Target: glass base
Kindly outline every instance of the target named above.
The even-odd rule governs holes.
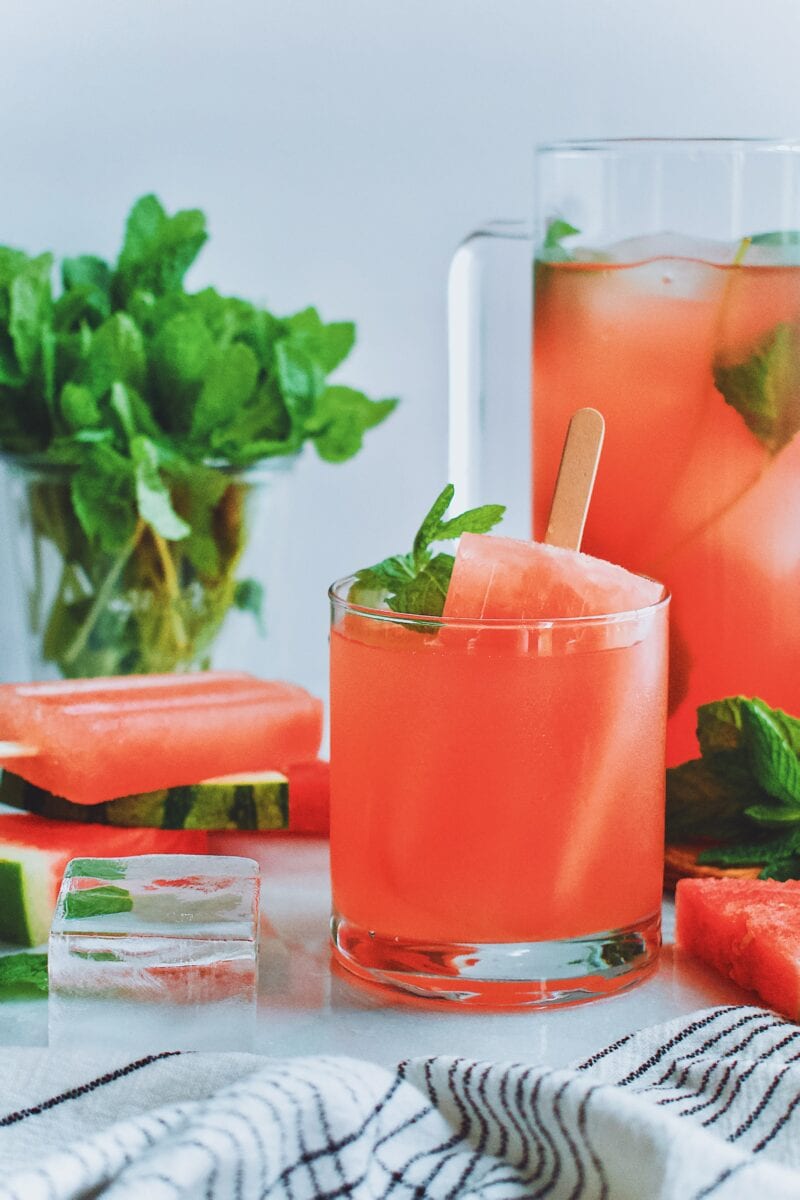
[[[344,967],[361,978],[423,997],[479,1006],[549,1006],[584,1002],[631,988],[645,979],[656,966],[661,940],[660,912],[622,928],[556,941],[478,944],[422,942],[377,934],[355,925],[335,911],[330,922],[335,956]]]

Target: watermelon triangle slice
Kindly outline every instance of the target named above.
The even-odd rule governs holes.
[[[676,942],[681,948],[706,962],[741,986],[756,992],[766,1004],[794,1021],[800,1020],[800,880],[708,879],[680,879],[676,889]]]
[[[544,544],[494,536],[466,533],[461,536],[444,608],[444,618],[529,620],[585,617],[632,611],[656,604],[665,594],[661,584],[634,574],[618,566],[582,553]]]

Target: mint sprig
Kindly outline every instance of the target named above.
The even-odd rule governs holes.
[[[431,548],[438,542],[455,540],[467,532],[480,534],[489,532],[500,522],[505,512],[505,506],[494,504],[483,505],[466,511],[457,516],[445,518],[456,491],[452,484],[447,484],[426,514],[414,538],[411,552],[391,556],[372,566],[358,571],[349,596],[353,602],[369,606],[384,603],[393,613],[437,617],[442,615],[455,559],[452,554],[435,551]]]
[[[669,841],[706,840],[717,843],[701,852],[698,862],[729,866],[760,865],[762,878],[800,878],[800,720],[756,698],[729,697],[698,708],[698,738],[702,757],[667,770],[667,835]]]
[[[565,238],[579,234],[580,230],[562,218],[556,218],[549,220],[537,259],[544,262],[568,262],[573,261],[573,255],[564,247],[563,242]]]

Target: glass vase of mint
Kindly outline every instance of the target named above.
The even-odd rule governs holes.
[[[359,452],[366,431],[382,422],[397,404],[395,399],[372,400],[356,389],[327,381],[353,348],[356,332],[351,322],[324,323],[313,307],[284,318],[211,288],[188,293],[183,279],[207,238],[205,218],[197,209],[168,214],[154,195],[136,201],[126,223],[123,246],[115,265],[90,255],[62,260],[59,287],[53,287],[54,258],[0,247],[0,452],[4,458],[27,630],[29,670],[32,677],[109,675],[260,664],[259,641],[270,632],[271,611],[281,606],[270,585],[283,574],[281,558],[293,466],[308,441],[326,462],[343,462]],[[225,662],[218,658],[224,628]]]

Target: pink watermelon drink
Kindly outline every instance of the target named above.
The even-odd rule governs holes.
[[[335,945],[338,956],[352,971],[419,990],[511,1003],[582,997],[632,983],[631,970],[650,965],[657,945],[663,860],[664,736],[666,709],[667,600],[660,585],[584,555],[502,538],[465,534],[461,540],[441,617],[404,617],[352,604],[353,579],[333,586],[331,652],[331,840]],[[622,936],[618,960],[606,934]],[[570,938],[595,948],[585,958]]]
[[[537,263],[534,368],[534,529],[542,536],[566,426],[577,397],[604,412],[607,436],[584,539],[587,550],[663,580],[673,593],[668,758],[674,764],[694,756],[696,707],[727,695],[754,695],[794,713],[800,704],[800,625],[796,617],[800,554],[800,405],[798,401],[798,332],[800,317],[800,267],[776,265],[763,246],[732,246],[715,255],[688,243],[671,252],[667,235],[613,248],[598,261]]]

